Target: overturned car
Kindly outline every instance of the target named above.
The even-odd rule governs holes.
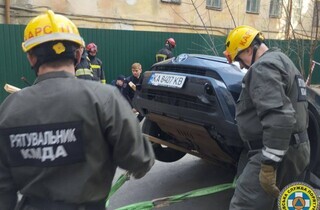
[[[208,160],[232,165],[236,165],[241,151],[243,147],[243,143],[239,135],[235,119],[235,104],[239,96],[241,89],[241,81],[245,74],[236,66],[227,62],[225,58],[213,56],[194,54],[182,54],[172,59],[154,64],[149,71],[145,71],[142,85],[139,87],[134,99],[134,104],[137,110],[145,117],[142,128],[144,132],[152,142],[156,157],[159,161],[172,162],[180,159],[187,153],[189,153]],[[311,161],[310,168],[316,175],[320,175],[320,136],[320,90],[315,87],[308,87],[309,126],[308,131],[311,148]]]

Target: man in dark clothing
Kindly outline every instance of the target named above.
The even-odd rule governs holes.
[[[119,75],[116,80],[113,80],[111,84],[115,86],[116,86],[123,96],[127,99],[128,98],[126,98],[128,94],[127,93],[128,90],[127,87],[128,84],[124,75]]]
[[[106,80],[104,71],[102,63],[102,61],[96,56],[98,51],[97,45],[94,44],[96,43],[89,43],[86,48],[87,52],[88,52],[88,56],[90,60],[91,70],[92,68],[93,76],[94,80],[99,81],[104,84],[106,84]]]
[[[82,79],[90,80],[94,80],[93,76],[93,72],[91,68],[90,61],[90,60],[87,53],[84,49],[85,48],[81,48],[82,52],[83,50],[80,62],[76,65],[75,70],[75,74],[77,78]]]
[[[176,45],[176,43],[174,39],[172,38],[170,38],[166,40],[165,45],[164,47],[157,52],[156,57],[156,62],[159,62],[164,60],[169,59],[173,57],[172,49],[174,49]]]
[[[142,67],[140,63],[133,63],[131,68],[132,74],[132,75],[126,78],[127,88],[126,86],[127,92],[127,97],[126,97],[131,105],[132,105],[132,100],[133,100],[137,85],[141,85],[143,77],[142,72]]]
[[[124,75],[118,75],[118,76],[115,81],[114,79],[111,84],[115,86],[120,90],[123,88],[124,83],[126,79]]]
[[[125,92],[126,98],[132,107],[134,113],[136,113],[140,122],[143,118],[143,116],[141,115],[136,111],[132,102],[134,97],[137,86],[141,85],[142,84],[143,76],[142,71],[142,67],[140,63],[133,63],[131,67],[132,75],[126,78],[126,82],[127,84],[125,90]]]
[[[143,138],[139,123],[128,104],[115,87],[81,79],[75,78],[75,64],[80,61],[81,53],[80,47],[84,47],[84,42],[73,22],[64,16],[55,14],[50,10],[44,14],[37,16],[28,23],[24,32],[24,41],[21,46],[27,54],[27,58],[37,76],[35,83],[31,86],[9,95],[0,106],[0,210],[14,210],[17,203],[17,192],[21,193],[23,197],[18,204],[17,210],[105,210],[105,200],[108,196],[116,170],[118,166],[126,170],[136,178],[141,178],[148,172],[154,163],[154,153],[150,142]]]
[[[306,85],[299,71],[288,57],[277,49],[269,49],[264,42],[264,38],[261,32],[249,26],[239,26],[231,31],[227,38],[225,55],[229,62],[238,61],[241,68],[245,67],[248,71],[242,81],[242,91],[236,105],[236,117],[239,132],[245,146],[242,157],[250,157],[245,167],[237,180],[236,187],[230,206],[230,210],[265,210],[278,209],[276,203],[280,190],[290,183],[303,180],[304,173],[308,166],[310,159],[310,149],[307,131],[308,121],[308,113],[306,95]]]

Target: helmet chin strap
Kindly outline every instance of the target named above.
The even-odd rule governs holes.
[[[246,64],[242,61],[243,66],[247,69],[251,68],[250,67],[250,66]]]
[[[255,61],[257,51],[259,47],[260,46],[256,44],[254,45],[253,46],[253,50],[251,62],[250,66],[246,64],[241,60],[243,66],[247,69],[248,69],[252,66]]]
[[[239,63],[241,63],[241,65],[247,69],[249,69],[250,66],[245,63],[241,58],[237,58]]]
[[[171,43],[166,43],[165,46],[167,49],[171,50],[172,48],[173,47],[169,44]]]
[[[254,45],[253,48],[253,52],[252,56],[251,65],[250,66],[255,62],[256,54],[259,47],[259,45]]]

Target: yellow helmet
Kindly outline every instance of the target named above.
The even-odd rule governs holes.
[[[233,29],[229,34],[226,40],[226,50],[223,52],[229,63],[232,63],[235,59],[238,54],[242,51],[249,47],[257,35],[259,34],[259,39],[263,42],[264,38],[261,32],[254,28],[249,26],[243,25]]]
[[[22,48],[24,52],[26,52],[35,47],[43,43],[56,40],[62,40],[74,42],[80,45],[80,46],[84,47],[84,40],[80,35],[77,27],[71,20],[66,17],[62,15],[54,14],[54,11],[49,10],[44,14],[40,15],[32,19],[27,25],[24,32],[24,41],[22,44]]]

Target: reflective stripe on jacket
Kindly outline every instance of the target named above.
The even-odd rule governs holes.
[[[93,77],[93,73],[92,70],[88,69],[77,69],[76,71],[76,75],[77,77],[80,76],[88,75],[92,77]]]

